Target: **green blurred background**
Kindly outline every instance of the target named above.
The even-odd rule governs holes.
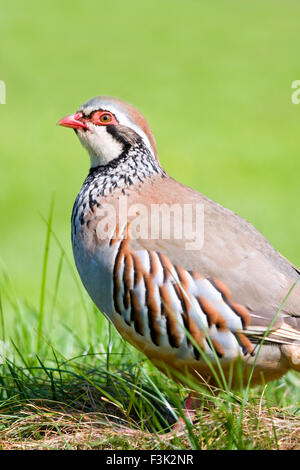
[[[55,192],[54,231],[71,257],[70,230],[70,216],[73,202],[88,171],[88,157],[73,132],[56,126],[56,122],[63,116],[76,110],[82,102],[98,94],[117,96],[134,104],[145,114],[156,136],[161,162],[172,176],[232,209],[250,221],[286,256],[300,266],[300,189],[299,184],[300,162],[300,107],[291,103],[292,81],[300,78],[300,3],[296,0],[222,0],[154,0],[150,2],[132,1],[58,1],[46,2],[18,0],[2,4],[0,18],[0,79],[5,81],[7,89],[6,104],[0,105],[1,132],[0,231],[0,256],[18,292],[32,303],[39,301],[46,228],[41,216],[47,217],[53,192]],[[58,258],[52,241],[48,289],[52,288],[56,273]],[[74,286],[66,282],[63,287],[65,298],[73,295]]]

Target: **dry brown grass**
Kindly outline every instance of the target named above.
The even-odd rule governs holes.
[[[85,449],[112,450],[148,450],[186,448],[192,449],[186,430],[157,434],[142,431],[133,427],[121,417],[113,413],[90,413],[68,412],[64,410],[55,410],[34,404],[28,404],[16,418],[8,417],[6,423],[2,420],[2,424],[6,424],[0,433],[0,446],[2,450]],[[248,406],[245,411],[243,417],[243,432],[249,443],[249,448],[263,449],[300,450],[300,418],[292,415],[287,411],[276,408],[269,408]],[[199,421],[194,424],[193,430],[201,448],[206,449],[226,449],[225,444],[228,440],[226,418],[217,408],[214,412],[208,411],[204,413]],[[238,413],[238,407],[233,413]]]

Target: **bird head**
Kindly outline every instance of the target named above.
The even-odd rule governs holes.
[[[115,98],[100,96],[91,99],[83,104],[75,114],[69,115],[61,119],[58,124],[65,127],[69,127],[74,129],[82,144],[86,148],[89,153],[91,161],[91,168],[101,165],[105,165],[125,154],[129,149],[135,145],[141,145],[145,146],[154,158],[158,160],[156,145],[152,132],[144,116],[132,105]]]

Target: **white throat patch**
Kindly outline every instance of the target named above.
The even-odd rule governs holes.
[[[91,168],[101,165],[105,165],[115,158],[119,157],[123,150],[123,146],[122,143],[117,141],[107,130],[106,126],[99,126],[89,123],[89,127],[90,131],[79,131],[77,134],[82,144],[87,150],[89,152],[91,163]]]

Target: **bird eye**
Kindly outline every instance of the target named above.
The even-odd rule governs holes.
[[[100,119],[101,122],[106,124],[112,121],[112,116],[110,114],[106,113],[105,113],[101,115],[99,119]]]
[[[113,114],[108,111],[98,110],[100,111],[95,111],[90,118],[93,123],[97,125],[102,125],[117,124],[118,122]]]

